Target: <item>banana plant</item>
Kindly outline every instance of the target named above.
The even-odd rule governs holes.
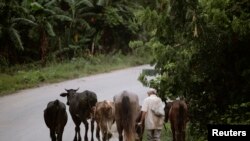
[[[1,59],[9,60],[11,64],[13,62],[14,64],[17,59],[17,52],[24,51],[25,48],[24,48],[22,39],[20,33],[23,29],[19,28],[23,25],[30,27],[36,26],[37,24],[25,16],[27,11],[18,1],[12,0],[6,0],[0,2],[0,19],[1,17],[0,24],[0,40],[1,44],[0,51],[0,55]]]
[[[69,17],[66,15],[60,12],[58,7],[56,7],[56,1],[50,1],[46,3],[45,2],[41,3],[35,2],[30,3],[30,13],[32,14],[37,25],[33,30],[33,34],[38,34],[39,38],[39,43],[40,55],[42,63],[45,63],[45,59],[47,55],[47,51],[49,46],[49,39],[54,38],[56,35],[56,33],[54,29],[56,24],[57,23],[67,21],[69,22],[72,21],[71,17]],[[60,40],[60,39],[61,38],[57,39]]]

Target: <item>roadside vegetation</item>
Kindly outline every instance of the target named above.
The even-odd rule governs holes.
[[[250,101],[249,93],[250,91],[250,69],[249,65],[250,59],[249,52],[250,54],[250,0],[244,0],[164,0],[157,3],[152,2],[149,7],[139,13],[144,28],[149,38],[145,43],[151,45],[153,52],[153,63],[155,63],[156,79],[149,82],[145,81],[148,74],[141,74],[140,79],[145,85],[153,87],[157,89],[162,99],[166,99],[167,96],[173,99],[179,96],[184,97],[188,103],[190,118],[190,133],[192,137],[198,137],[194,140],[207,140],[207,124],[250,124],[250,111],[249,113]]]
[[[22,89],[39,86],[50,83],[59,82],[65,80],[82,77],[99,73],[110,72],[110,71],[129,67],[136,66],[149,63],[149,57],[139,57],[132,54],[128,55],[116,54],[114,55],[99,55],[95,57],[91,56],[87,58],[74,58],[71,60],[58,63],[56,62],[52,62],[47,64],[43,67],[38,64],[17,65],[7,69],[4,72],[0,73],[0,96],[12,93]]]
[[[150,62],[150,56],[148,56],[148,50],[132,41],[142,38],[140,32],[142,30],[136,20],[135,12],[139,6],[129,1],[114,1],[114,2],[102,0],[18,0],[1,0],[0,3],[0,67],[0,95],[12,93],[22,89],[33,87],[45,84],[89,75],[142,64],[146,64]]]

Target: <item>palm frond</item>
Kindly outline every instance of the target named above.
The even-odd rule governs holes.
[[[37,20],[36,19],[34,15],[28,15],[28,18],[33,21]]]
[[[53,11],[54,11],[56,12],[54,13],[65,14],[67,13],[59,7],[53,7]]]
[[[90,28],[90,27],[89,23],[85,20],[83,19],[79,19],[76,21],[80,23],[80,24],[85,26],[87,30],[88,29]]]
[[[23,45],[21,39],[21,38],[17,30],[12,27],[10,27],[9,31],[9,35],[12,42],[17,49],[25,50],[24,49]]]
[[[59,20],[62,21],[71,21],[74,20],[70,17],[65,15],[55,15],[54,17]]]
[[[14,18],[13,17],[12,22],[17,23],[23,24],[24,25],[37,26],[37,23],[36,23],[31,20],[24,18]]]
[[[103,7],[108,5],[108,0],[98,0],[96,3],[96,5]]]
[[[45,22],[45,29],[48,34],[53,37],[54,35],[55,37],[55,33],[53,27],[49,22]]]
[[[52,5],[57,1],[55,0],[51,0],[44,5],[46,7],[54,6]]]
[[[94,7],[94,6],[91,1],[87,0],[83,0],[79,1],[77,4],[76,2],[76,7],[82,7],[83,5],[86,6],[90,7]]]
[[[91,12],[88,12],[84,13],[83,17],[87,17],[96,16],[97,14],[98,13]]]
[[[56,14],[55,11],[45,8],[43,9],[44,13],[44,14],[48,15],[52,15]]]
[[[35,11],[40,10],[45,8],[40,4],[37,2],[32,2],[30,5],[32,10]]]

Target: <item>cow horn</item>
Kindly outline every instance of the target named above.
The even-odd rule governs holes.
[[[79,90],[79,86],[78,88],[74,91],[78,91]]]
[[[68,92],[68,89],[66,89],[64,90]]]

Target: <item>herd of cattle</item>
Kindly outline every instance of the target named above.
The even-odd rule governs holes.
[[[97,122],[96,138],[100,141],[100,130],[102,134],[102,141],[108,140],[112,137],[111,126],[116,122],[117,129],[119,136],[119,141],[142,141],[144,130],[144,123],[141,125],[137,124],[141,118],[141,107],[139,104],[139,100],[137,95],[128,91],[124,91],[120,94],[114,96],[112,101],[98,101],[97,96],[94,92],[87,90],[81,92],[77,92],[78,89],[64,89],[67,91],[59,95],[63,97],[67,97],[67,104],[69,107],[69,111],[72,119],[75,124],[75,132],[74,141],[81,141],[80,126],[82,122],[85,126],[85,130],[84,141],[88,141],[87,132],[88,134],[89,125],[87,120],[91,118],[91,141],[94,141],[93,133],[94,131],[94,122]],[[173,101],[165,101],[165,122],[169,120],[171,124],[171,128],[173,136],[173,141],[185,141],[185,132],[186,124],[188,120],[187,113],[187,105],[184,100],[175,100]],[[44,111],[44,119],[46,124],[50,131],[50,136],[52,141],[62,141],[63,131],[68,119],[66,108],[65,104],[58,100],[48,102],[46,109]]]

